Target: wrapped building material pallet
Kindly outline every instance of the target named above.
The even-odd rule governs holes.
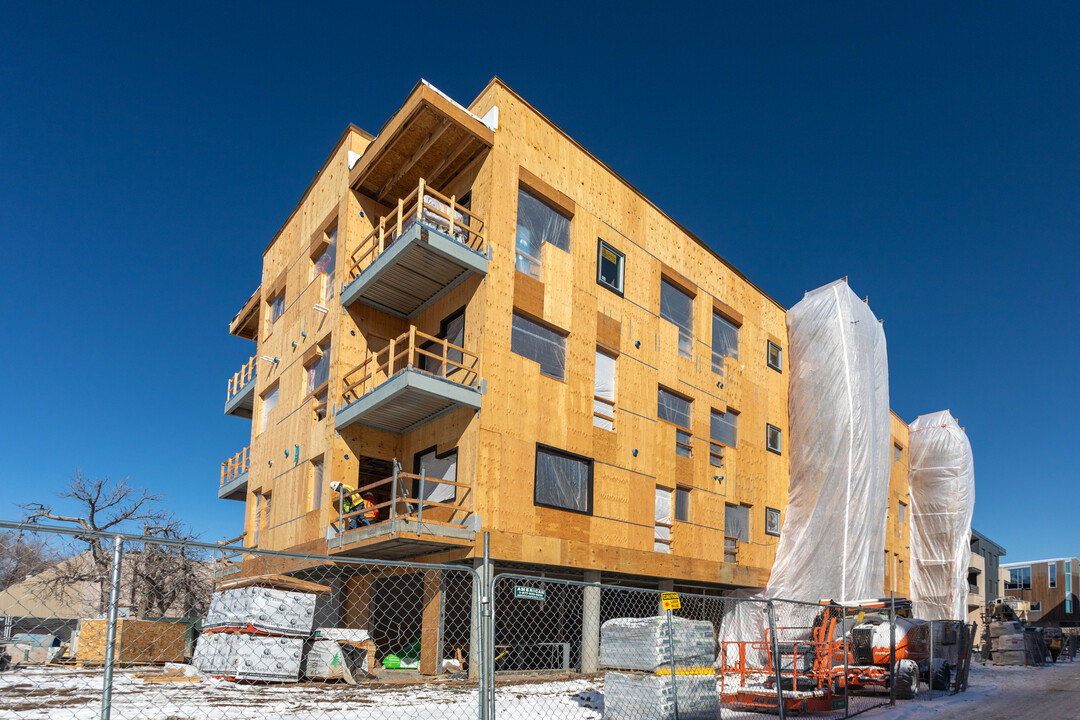
[[[925,620],[961,620],[967,617],[968,582],[971,524],[975,499],[975,486],[972,449],[966,434],[947,410],[918,417],[910,426],[911,562],[910,586],[914,615]]]
[[[604,692],[604,720],[675,720],[676,701],[678,706],[678,719],[683,720],[715,720],[719,715],[719,702],[715,677],[711,674],[674,675],[674,684],[671,676],[651,675],[610,672],[605,675]]]
[[[790,462],[789,503],[765,597],[814,602],[827,598],[842,602],[882,596],[884,583],[884,549],[892,446],[885,333],[868,304],[856,296],[844,279],[807,293],[787,314],[790,371],[788,401]]]
[[[606,668],[625,670],[638,670],[650,672],[669,667],[672,663],[671,648],[674,647],[676,667],[698,667],[711,666],[714,659],[714,640],[712,623],[707,621],[693,621],[676,617],[672,617],[673,642],[669,642],[668,620],[664,617],[648,617],[644,618],[616,618],[606,621],[601,628],[600,653],[600,665]]]
[[[301,659],[304,641],[299,638],[277,637],[247,634],[214,633],[201,636],[197,644],[192,664],[203,674],[237,680],[253,680],[283,682],[296,682],[299,678]]]
[[[306,637],[311,634],[316,608],[316,595],[264,587],[244,587],[216,592],[212,595],[210,608],[203,626],[204,630],[219,630],[232,629],[278,635]]]

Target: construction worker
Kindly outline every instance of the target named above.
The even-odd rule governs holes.
[[[349,519],[348,529],[356,529],[362,526],[371,525],[377,517],[378,512],[375,506],[373,493],[368,492],[360,496],[355,488],[346,484],[334,480],[330,485],[331,490],[338,493],[342,499],[341,515],[348,515],[359,509],[368,510]]]

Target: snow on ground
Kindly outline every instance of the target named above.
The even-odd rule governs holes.
[[[267,718],[297,720],[429,720],[445,718],[476,720],[479,694],[476,685],[462,680],[417,681],[405,684],[372,682],[356,686],[328,683],[272,684],[236,683],[209,678],[197,683],[153,684],[137,679],[138,670],[117,670],[114,684],[112,717],[118,720],[251,720]],[[943,720],[970,716],[986,720],[1011,720],[1026,717],[1080,717],[1080,662],[1036,668],[972,665],[969,692],[953,696],[936,693],[932,702],[924,684],[916,700],[871,710],[863,715],[868,720]],[[30,666],[0,674],[0,720],[95,720],[100,717],[102,670]],[[509,720],[600,720],[603,710],[603,677],[577,679],[496,681],[496,715]],[[852,698],[852,711],[887,698]],[[739,712],[739,717],[771,717]],[[1052,711],[1061,702],[1061,711]]]

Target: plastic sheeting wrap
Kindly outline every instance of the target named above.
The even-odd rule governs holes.
[[[844,279],[807,293],[787,314],[789,370],[790,478],[788,511],[765,596],[815,602],[824,599],[843,601],[882,596],[884,583],[884,551],[890,465],[892,447],[888,390],[888,370],[884,329],[867,304],[857,297]]]
[[[639,675],[615,672],[605,674],[604,693],[604,719],[609,720],[673,720],[677,717],[681,720],[714,720],[719,717],[719,701],[715,678],[712,674],[704,675],[677,675],[675,684],[671,676]],[[678,716],[675,711],[676,698],[678,705]]]
[[[644,618],[615,618],[607,621],[601,626],[600,663],[603,667],[624,670],[638,670],[650,672],[670,666],[673,646],[676,667],[706,667],[713,663],[714,641],[712,623],[707,621],[694,621],[672,616],[670,634],[666,616]]]
[[[914,616],[929,620],[963,620],[967,619],[968,571],[970,555],[971,523],[975,498],[973,457],[970,442],[948,410],[918,417],[911,425],[909,443],[911,502],[911,571],[910,584]]]
[[[304,640],[297,638],[275,637],[245,634],[212,633],[202,635],[197,642],[193,657],[192,664],[205,675],[224,677],[240,680],[252,680],[296,682],[299,678],[301,656]]]
[[[280,635],[307,636],[311,633],[316,607],[316,595],[259,587],[246,587],[212,593],[210,607],[202,627],[208,630],[234,629],[243,630],[252,629],[256,631]]]

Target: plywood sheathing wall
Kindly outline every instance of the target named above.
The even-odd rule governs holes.
[[[765,366],[766,338],[785,339],[784,309],[745,281],[504,87],[494,83],[470,108],[479,116],[498,104],[501,122],[491,159],[489,234],[496,249],[489,267],[485,329],[484,376],[489,381],[480,423],[480,486],[478,500],[485,525],[492,527],[495,556],[528,562],[596,568],[691,580],[743,584],[764,583],[776,540],[764,534],[765,507],[783,508],[786,503],[787,457],[765,451],[765,425],[770,422],[786,433],[786,376]],[[517,191],[523,168],[575,202],[569,253],[544,245],[542,321],[568,333],[566,382],[541,376],[535,363],[508,351],[516,283],[531,284],[513,270]],[[536,507],[532,501],[536,442],[595,458],[593,516]],[[598,313],[619,325],[616,431],[613,435],[592,426],[592,396]],[[662,266],[672,269],[695,284],[693,360],[678,356],[676,326],[657,317]],[[657,485],[673,488],[678,484],[693,488],[691,522],[676,525],[670,556],[652,552],[654,492]],[[658,383],[693,399],[694,458],[675,458],[675,427],[655,420]],[[740,359],[727,359],[722,375],[712,372],[710,340],[714,298],[741,313]],[[739,449],[728,451],[725,469],[719,472],[708,464],[710,409],[739,411]],[[741,547],[738,567],[722,564],[724,504],[752,504],[751,542]],[[599,236],[627,255],[624,299],[596,284],[596,243]]]

